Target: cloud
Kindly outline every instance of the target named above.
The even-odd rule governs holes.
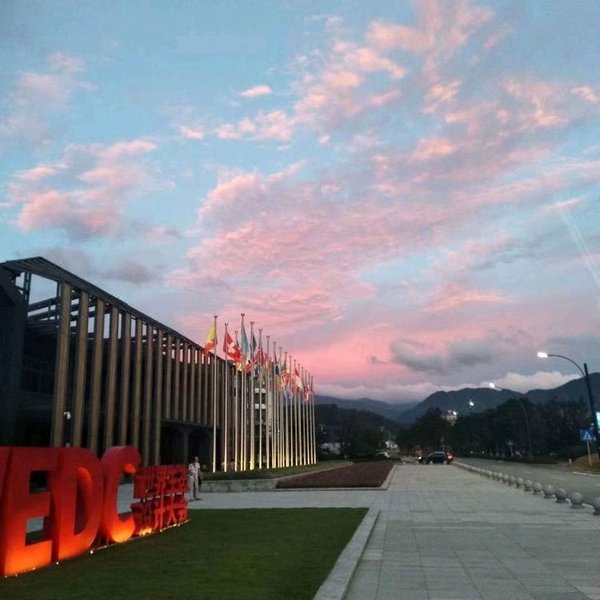
[[[253,98],[271,94],[272,92],[271,88],[267,85],[257,85],[240,93],[239,95],[246,98]]]
[[[127,202],[144,188],[150,185],[151,179],[141,156],[156,151],[156,143],[139,139],[126,142],[118,142],[109,146],[95,145],[68,145],[61,160],[53,164],[40,165],[28,170],[17,172],[9,185],[8,206],[19,210],[15,222],[23,230],[63,229],[71,238],[85,238],[98,235],[112,237],[120,234]]]
[[[48,122],[50,114],[57,111],[64,112],[68,109],[72,95],[78,90],[91,91],[96,88],[78,78],[84,70],[83,62],[79,59],[62,53],[54,53],[47,58],[47,70],[43,72],[21,72],[9,97],[8,111],[6,117],[0,123],[0,140],[20,142],[30,145],[48,144],[51,134]]]
[[[565,384],[580,377],[579,373],[566,375],[557,371],[539,371],[529,375],[525,375],[513,372],[508,373],[493,382],[499,387],[513,390],[524,393],[531,390],[538,389],[551,389]]]
[[[254,119],[246,118],[241,119],[237,124],[231,123],[223,123],[214,131],[217,138],[224,140],[238,140],[244,138],[259,140],[265,140],[288,141],[292,138],[295,128],[295,121],[285,111],[279,110],[275,110],[267,113],[259,113]]]
[[[453,371],[484,364],[491,362],[494,354],[494,348],[487,339],[459,339],[448,343],[444,351],[440,352],[434,352],[426,350],[421,343],[409,340],[395,340],[390,346],[392,357],[392,362],[403,365],[414,371],[444,375]]]
[[[188,139],[199,140],[204,138],[205,134],[203,130],[197,127],[179,126],[179,132],[182,138]]]

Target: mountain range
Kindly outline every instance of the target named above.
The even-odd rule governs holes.
[[[544,390],[536,389],[523,393],[507,389],[477,388],[465,388],[448,392],[442,391],[435,392],[422,401],[396,404],[365,398],[354,400],[342,399],[329,396],[316,396],[316,404],[334,404],[342,408],[368,411],[381,415],[388,419],[405,424],[410,424],[423,415],[430,409],[437,408],[443,412],[456,411],[460,414],[467,414],[471,412],[481,412],[495,407],[512,398],[525,398],[534,403],[544,403],[552,399],[572,401],[582,398],[587,404],[588,400],[587,391],[583,377],[569,382],[558,387]],[[590,380],[592,390],[600,390],[600,373],[591,373]],[[597,410],[600,410],[600,395],[599,393]]]

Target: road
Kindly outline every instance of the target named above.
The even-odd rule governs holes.
[[[557,488],[562,488],[569,492],[578,492],[583,495],[585,503],[590,504],[594,498],[600,497],[600,475],[578,472],[565,463],[554,465],[534,465],[493,460],[469,458],[457,458],[460,462],[477,467],[505,473],[540,483],[544,485],[549,484]]]

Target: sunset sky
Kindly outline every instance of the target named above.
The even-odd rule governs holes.
[[[203,344],[215,313],[221,346],[224,322],[238,330],[242,312],[313,374],[317,393],[349,398],[367,397],[394,402],[421,400],[436,390],[495,384],[517,390],[556,387],[580,374],[567,360],[535,358],[538,349],[565,355],[600,371],[600,3],[592,0],[512,1],[343,1],[277,0],[63,2],[4,0],[0,5],[0,261],[42,255]]]

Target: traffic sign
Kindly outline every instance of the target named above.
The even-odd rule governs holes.
[[[580,438],[582,442],[591,442],[595,441],[594,435],[593,433],[593,429],[580,429]]]

